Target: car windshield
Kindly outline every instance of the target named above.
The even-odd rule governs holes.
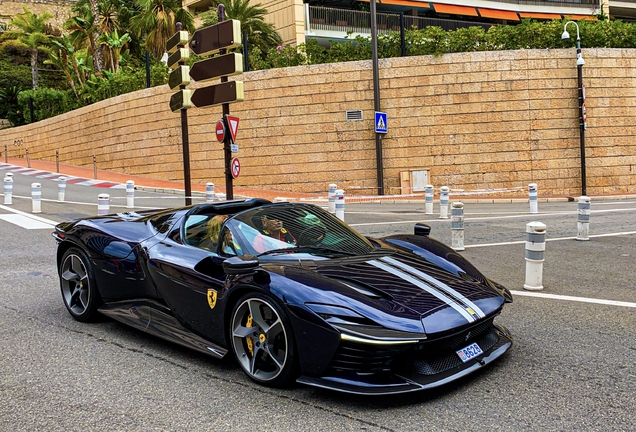
[[[245,249],[243,253],[258,255],[271,255],[291,253],[308,253],[312,255],[322,255],[331,257],[340,253],[344,255],[365,254],[373,250],[373,245],[364,237],[350,228],[337,218],[318,206],[307,204],[286,203],[266,206],[242,213],[231,219],[228,224],[234,236]]]

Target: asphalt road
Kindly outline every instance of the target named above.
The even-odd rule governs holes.
[[[636,307],[524,296],[524,243],[525,223],[538,219],[548,227],[543,294],[636,303],[636,234],[611,235],[636,231],[636,201],[592,202],[591,235],[608,235],[581,242],[564,238],[576,236],[576,203],[539,203],[540,215],[528,215],[528,204],[466,204],[466,249],[463,254],[488,276],[518,292],[498,320],[513,332],[516,344],[506,356],[478,373],[438,390],[390,397],[359,397],[298,385],[288,389],[268,389],[252,383],[232,361],[218,361],[107,320],[96,324],[82,324],[71,319],[62,302],[54,257],[56,246],[49,229],[28,230],[0,219],[0,430],[15,431],[156,431],[186,430],[197,431],[391,431],[546,430],[633,431],[636,384]],[[346,221],[364,234],[376,236],[411,231],[414,221],[430,221],[433,237],[450,244],[450,221],[424,214],[422,206],[414,204],[347,204]],[[68,185],[66,203],[43,201],[40,217],[55,221],[96,213],[97,188]],[[9,208],[30,212],[31,202],[18,196],[29,196],[31,179],[16,175],[14,204]],[[183,200],[139,193],[138,205],[168,207],[182,204]],[[55,200],[58,194],[54,184],[43,183],[43,198]],[[108,190],[112,195],[125,196],[125,190]],[[11,213],[6,207],[0,206],[0,217]]]

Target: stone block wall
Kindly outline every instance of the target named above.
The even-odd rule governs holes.
[[[449,54],[440,57],[424,56],[380,60],[381,110],[387,112],[389,133],[383,139],[384,184],[386,194],[400,193],[400,171],[428,168],[431,184],[469,191],[492,188],[514,188],[537,182],[540,194],[581,195],[577,76],[574,49],[562,50],[531,50]],[[240,117],[238,139],[241,173],[234,186],[308,192],[324,192],[330,182],[352,191],[376,194],[376,171],[372,72],[370,60],[249,72],[235,78],[245,82],[245,102],[231,104],[231,113]],[[183,178],[180,115],[170,112],[168,101],[173,91],[163,86],[116,97],[36,124],[4,130],[0,140],[0,152],[6,143],[10,156],[23,156],[27,147],[32,158],[53,160],[59,148],[61,162],[90,166],[94,154],[99,168],[152,177],[177,180]],[[636,49],[584,49],[583,81],[586,87],[588,128],[585,134],[588,195],[636,191]],[[224,184],[223,151],[214,134],[216,120],[221,119],[221,107],[188,110],[190,153],[192,182]],[[363,110],[363,121],[346,122],[346,110]]]

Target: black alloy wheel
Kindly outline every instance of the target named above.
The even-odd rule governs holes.
[[[276,301],[269,296],[261,293],[251,293],[242,297],[236,304],[232,313],[229,332],[232,347],[235,357],[244,371],[251,379],[260,384],[272,387],[280,387],[291,383],[296,377],[296,351],[290,324],[286,314]]]
[[[62,296],[66,307],[73,318],[81,322],[85,322],[94,321],[98,316],[97,308],[103,303],[97,289],[89,260],[85,253],[79,248],[73,247],[67,250],[62,258],[59,270],[61,289]]]

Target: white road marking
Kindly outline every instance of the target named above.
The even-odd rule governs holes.
[[[561,295],[542,293],[522,291],[510,290],[513,295],[560,300],[599,304],[615,306],[620,306],[625,307],[636,308],[636,303],[619,301],[608,300],[580,297]]]
[[[525,239],[520,241],[516,241],[496,243],[479,244],[469,245],[465,245],[465,248],[488,247],[493,246],[498,246],[520,244],[524,244],[526,243]],[[631,231],[627,232],[622,232],[601,234],[589,235],[588,237],[592,238],[603,237],[612,237],[617,236],[632,235],[636,234],[636,231]],[[553,241],[574,240],[578,237],[574,236],[569,237],[553,238],[546,238],[546,242]]]
[[[50,224],[49,228],[58,224],[58,222],[44,218],[28,213],[9,207],[0,204],[0,209],[35,220],[40,222],[44,224]]]
[[[0,215],[0,219],[29,230],[34,229],[46,229],[51,230],[54,226],[22,215],[16,214],[8,214],[4,215]]]
[[[464,220],[466,224],[471,221],[486,220],[521,218],[526,218],[530,217],[536,219],[542,217],[570,215],[577,215],[577,211],[569,211],[565,212],[540,213],[534,214],[520,214],[504,216],[480,217],[470,218],[466,216]],[[437,219],[423,220],[422,219],[409,221],[372,222],[367,223],[349,224],[350,227],[369,226],[391,225],[400,224],[428,223],[437,222],[449,222],[451,219],[441,219]],[[623,212],[636,211],[636,208],[624,208],[622,209],[591,210],[591,213],[598,213]],[[353,213],[350,214],[370,214],[367,212],[363,212]],[[400,214],[391,213],[392,216],[397,216]],[[374,216],[382,213],[373,213]]]

